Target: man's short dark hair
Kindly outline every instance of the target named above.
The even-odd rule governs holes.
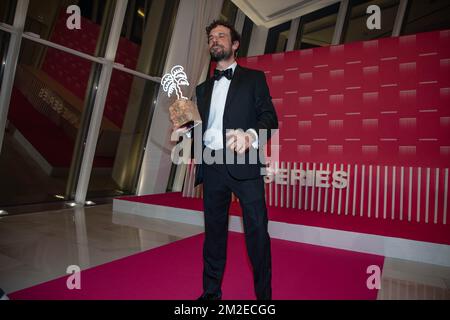
[[[211,31],[212,30],[218,26],[223,26],[229,29],[230,30],[231,38],[232,43],[236,41],[237,41],[240,43],[241,36],[240,35],[236,30],[233,25],[223,20],[214,20],[210,25],[206,27],[206,32],[208,39]]]

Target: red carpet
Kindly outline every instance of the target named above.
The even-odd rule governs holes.
[[[430,223],[426,224],[422,223],[417,223],[414,219],[410,222],[406,220],[386,220],[382,218],[355,217],[351,215],[325,213],[306,210],[268,206],[268,216],[271,221],[281,222],[332,229],[354,232],[422,241],[443,244],[450,244],[450,224],[445,225]],[[202,211],[203,211],[203,203],[201,198],[195,198],[183,197],[180,192],[167,193],[139,196],[122,197],[117,199],[135,202]],[[229,212],[232,215],[241,216],[241,209],[238,202],[232,202]]]
[[[201,234],[90,269],[81,272],[81,290],[67,290],[66,285],[67,276],[39,285],[10,294],[10,299],[109,299],[194,300],[201,294],[202,253],[203,234]],[[273,298],[290,300],[313,299],[377,299],[377,290],[367,290],[366,281],[369,275],[365,273],[368,266],[373,265],[383,267],[384,257],[272,239],[273,283]],[[223,283],[223,299],[254,299],[252,276],[246,252],[243,234],[229,232],[228,260]]]

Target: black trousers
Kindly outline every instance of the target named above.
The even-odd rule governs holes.
[[[228,212],[231,201],[232,192],[238,197],[243,213],[243,218],[247,251],[253,268],[254,284],[257,299],[268,300],[272,298],[271,279],[271,257],[270,238],[268,232],[268,222],[267,211],[264,194],[264,182],[262,176],[256,179],[248,180],[237,180],[230,176],[225,164],[203,164],[204,179],[203,184],[203,192],[205,227],[205,238],[203,250],[204,267],[203,276],[203,285],[204,293],[217,294],[221,295],[221,286],[226,260],[226,253],[228,229]]]

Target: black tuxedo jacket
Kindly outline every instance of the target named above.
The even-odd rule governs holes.
[[[225,135],[226,129],[241,129],[245,131],[251,128],[256,130],[257,134],[259,129],[268,129],[268,139],[270,139],[270,129],[278,129],[278,121],[276,113],[266,81],[265,74],[261,71],[245,68],[237,65],[232,78],[226,100],[223,118],[223,134],[224,148],[226,148],[226,142]],[[250,179],[254,179],[261,175],[260,169],[262,165],[258,154],[258,163],[254,164],[249,164],[248,153],[248,149],[242,156],[234,152],[234,164],[226,164],[228,171],[232,177],[239,180]],[[196,87],[197,106],[202,120],[202,137],[208,126],[208,122],[211,99],[214,83],[214,78],[210,78]],[[196,171],[195,186],[203,182],[203,166],[201,162],[196,164]],[[245,164],[237,164],[237,158],[245,156]],[[202,138],[202,151],[205,147]],[[194,138],[193,143],[197,142]],[[263,147],[259,144],[259,148]]]

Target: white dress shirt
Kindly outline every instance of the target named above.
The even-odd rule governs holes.
[[[223,138],[222,134],[223,128],[222,126],[223,122],[223,117],[226,100],[231,80],[229,80],[224,76],[217,80],[215,80],[211,98],[211,102],[208,120],[208,126],[204,136],[205,146],[211,149],[218,150],[224,148]],[[252,132],[256,140],[252,144],[253,148],[257,148],[257,134],[255,130],[249,129],[248,131]],[[234,74],[237,63],[235,62],[226,69],[232,68]],[[238,128],[226,128],[229,129],[240,129]]]

